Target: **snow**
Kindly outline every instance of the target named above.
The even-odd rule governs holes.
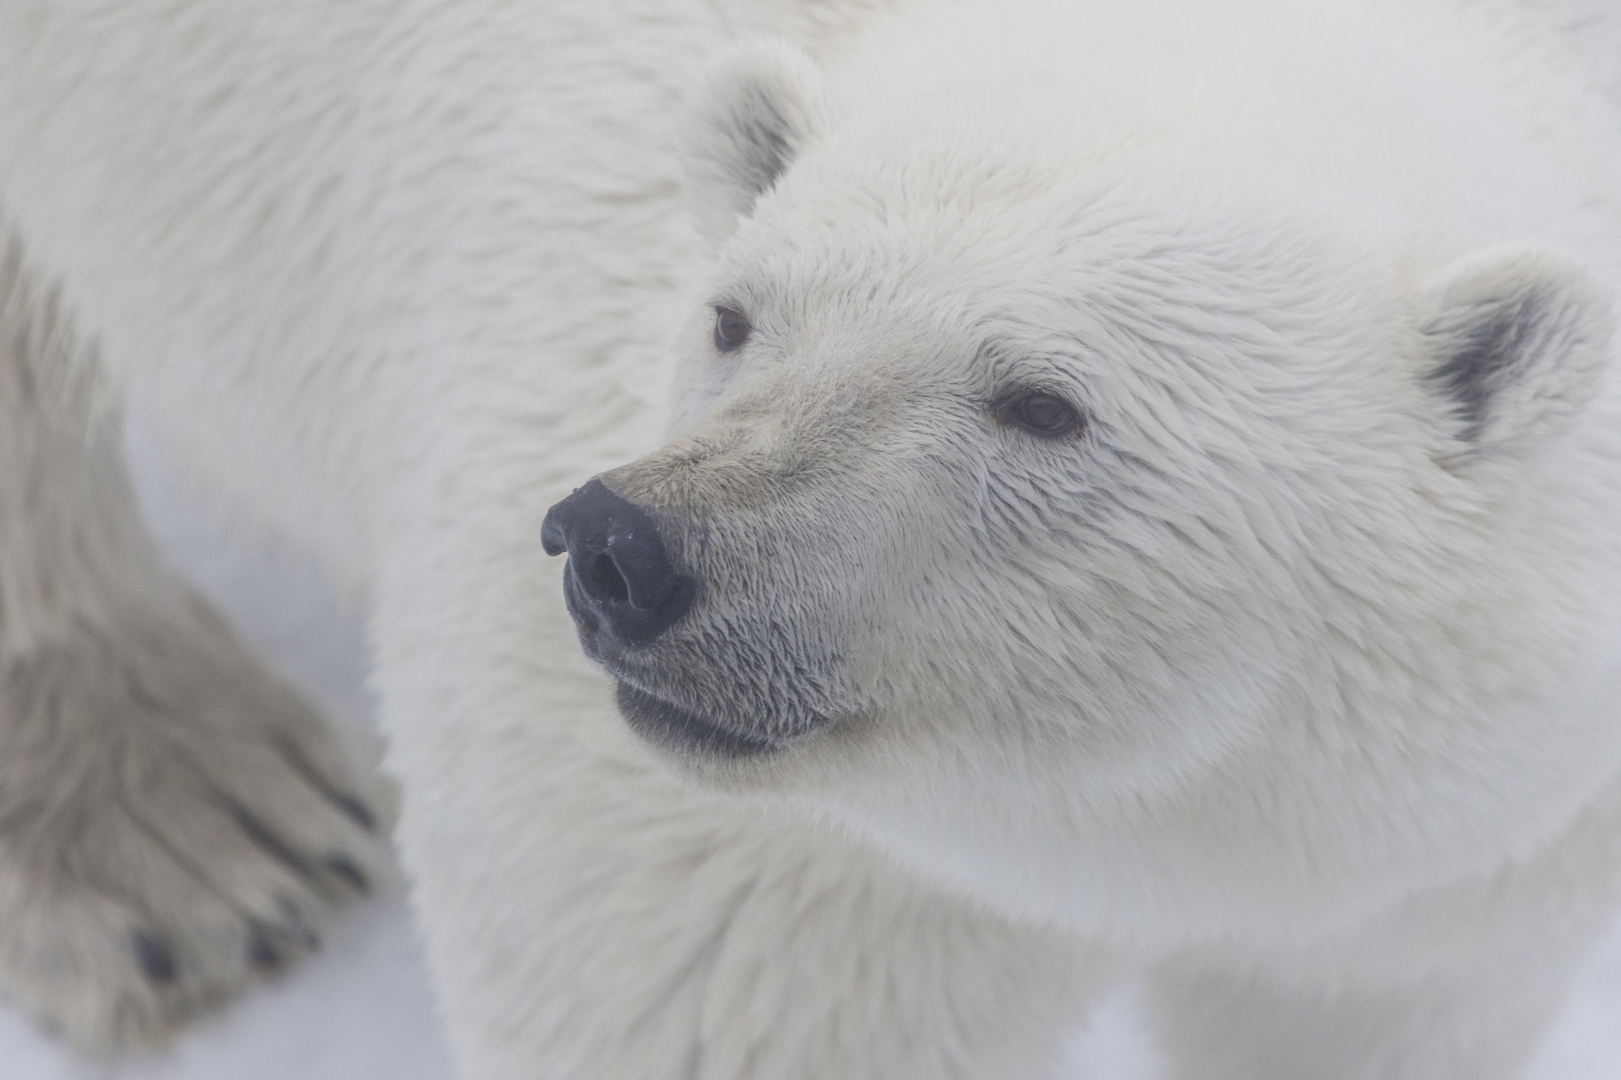
[[[451,1080],[453,1073],[411,914],[399,888],[346,915],[328,934],[323,952],[185,1036],[165,1054],[110,1064],[84,1061],[38,1033],[21,1018],[0,1006],[0,1076],[8,1080]],[[364,651],[359,623],[290,552],[228,534],[155,480],[146,450],[134,445],[138,484],[150,522],[179,566],[235,620],[246,636],[337,718],[360,725],[368,724],[373,706],[364,688]],[[1621,1075],[1621,929],[1620,925],[1592,956],[1563,1017],[1549,1038],[1529,1080],[1614,1080]],[[1135,991],[1127,987],[1106,1001],[1075,1041],[1062,1080],[1155,1080],[1155,1052],[1142,1024]]]

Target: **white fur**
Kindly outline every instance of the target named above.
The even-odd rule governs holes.
[[[1609,713],[1621,680],[1621,403],[1605,361],[1621,243],[1613,72],[1582,66],[1563,26],[1603,27],[1597,5],[1273,0],[907,5],[434,3],[410,1],[62,4],[17,0],[0,7],[0,205],[136,421],[165,434],[175,461],[247,518],[295,537],[369,606],[392,768],[408,789],[400,833],[448,1020],[468,1077],[1038,1077],[1118,958],[1149,966],[1175,1076],[1481,1079],[1516,1076],[1583,948],[1621,898],[1621,729]],[[758,674],[811,670],[820,707],[850,718],[755,762],[660,761],[614,718],[605,679],[581,659],[538,533],[547,506],[605,469],[621,495],[716,517],[712,557],[767,584],[737,601],[786,636]],[[1432,375],[1459,342],[1522,299],[1536,315],[1470,415]],[[1077,396],[1089,415],[1084,441],[1058,446],[1010,430],[987,411],[1006,387],[1034,382]],[[738,355],[712,351],[709,303],[746,307],[757,335]],[[783,168],[758,169],[747,131],[780,123]],[[794,526],[762,535],[740,523],[753,505]],[[680,161],[703,237],[682,208]]]

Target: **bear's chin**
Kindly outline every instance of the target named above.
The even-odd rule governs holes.
[[[761,757],[782,749],[777,742],[735,732],[713,723],[695,713],[649,693],[623,680],[617,680],[617,706],[625,720],[638,735],[662,750],[683,756],[697,756],[730,760]]]

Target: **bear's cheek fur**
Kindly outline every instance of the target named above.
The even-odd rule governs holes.
[[[702,583],[695,611],[652,648],[616,658],[619,673],[729,730],[767,740],[805,763],[833,745],[885,745],[887,766],[858,769],[843,788],[897,784],[895,761],[940,754],[984,762],[1029,756],[1035,768],[1137,787],[1217,754],[1234,739],[1211,707],[1267,692],[1268,648],[1217,615],[1208,597],[1190,597],[1176,522],[1122,520],[1124,500],[1106,489],[1141,481],[1097,472],[1083,447],[1068,455],[1035,453],[989,428],[946,430],[938,408],[873,452],[865,437],[839,441],[840,422],[790,424],[770,415],[712,424],[605,478],[621,495],[658,508],[679,563]],[[759,760],[731,767],[792,788],[781,762]],[[928,787],[928,769],[907,772]],[[938,781],[961,791],[962,776]]]

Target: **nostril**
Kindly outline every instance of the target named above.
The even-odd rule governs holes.
[[[622,602],[627,600],[629,596],[628,584],[611,557],[606,551],[597,555],[591,562],[588,573],[591,583],[606,597]]]

